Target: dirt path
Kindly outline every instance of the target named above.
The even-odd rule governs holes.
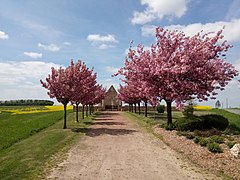
[[[91,127],[91,130],[86,134],[85,138],[78,142],[68,153],[68,158],[50,173],[48,177],[50,179],[84,179],[91,179],[95,180],[102,179],[112,179],[116,180],[120,179],[127,180],[125,179],[149,180],[164,179],[168,180],[181,179],[219,179],[213,175],[207,173],[185,161],[181,160],[180,156],[163,143],[161,140],[146,132],[135,123],[124,116],[122,112],[103,112]]]

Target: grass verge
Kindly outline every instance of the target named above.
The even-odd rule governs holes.
[[[6,112],[1,113],[0,116],[0,138],[1,136],[0,142],[1,140],[0,147],[0,151],[9,147],[15,143],[32,135],[52,125],[60,120],[63,116],[63,112],[61,111],[56,111],[58,112],[38,113],[28,114],[24,114],[12,115],[12,113]]]
[[[51,157],[55,156],[59,153],[62,155],[69,149],[71,144],[75,141],[77,137],[81,137],[87,129],[89,125],[92,120],[92,117],[87,118],[78,123],[75,122],[75,113],[70,113],[67,118],[68,129],[62,130],[62,120],[60,120],[56,123],[49,127],[33,135],[14,144],[8,148],[4,149],[0,151],[0,179],[8,180],[13,179],[40,179],[44,178],[44,173],[47,166],[49,166],[49,162],[51,159],[51,165],[54,165],[54,161],[52,161]],[[74,130],[78,129],[78,131]]]

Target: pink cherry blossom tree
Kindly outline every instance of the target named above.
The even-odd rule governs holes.
[[[67,105],[71,99],[73,90],[73,83],[71,77],[71,72],[69,68],[65,69],[64,70],[61,66],[59,69],[56,69],[52,67],[51,74],[50,73],[46,79],[46,82],[40,80],[41,83],[44,88],[48,89],[48,92],[47,92],[50,98],[56,98],[58,102],[62,103],[64,107],[64,123],[63,128],[65,129],[67,128],[66,123],[66,109]]]
[[[156,91],[153,92],[153,97],[157,97],[166,101],[167,105],[168,124],[172,123],[172,114],[171,105],[174,100],[177,104],[177,108],[181,109],[184,102],[195,97],[201,101],[211,98],[214,99],[217,94],[216,90],[218,89],[223,90],[231,79],[238,75],[238,73],[233,66],[225,61],[226,53],[231,46],[225,41],[219,42],[223,38],[222,33],[222,29],[215,34],[207,33],[198,33],[192,37],[186,36],[183,32],[166,30],[160,27],[156,28],[156,29],[156,43],[151,46],[151,50],[144,50],[142,44],[138,45],[137,50],[133,50],[131,46],[129,49],[128,57],[125,61],[125,66],[119,70],[117,74],[121,74],[126,77],[130,75],[136,80],[140,80]]]

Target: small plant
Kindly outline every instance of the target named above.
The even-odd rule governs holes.
[[[208,143],[207,146],[208,150],[214,153],[222,153],[223,151],[221,147],[220,147],[218,143],[214,142],[212,143]]]
[[[174,124],[170,124],[164,123],[160,125],[160,127],[166,129],[166,130],[170,130],[170,131],[175,129],[175,125]]]
[[[200,145],[205,147],[205,145],[206,147],[209,142],[207,138],[200,138],[199,143]]]
[[[224,143],[224,137],[219,136],[215,135],[213,136],[211,136],[210,138],[213,142],[220,143],[218,144]]]
[[[192,105],[188,105],[190,106],[186,106],[184,109],[183,114],[185,117],[192,117],[193,115],[194,109]]]
[[[237,143],[234,141],[228,141],[226,144],[229,148],[230,149]]]
[[[196,135],[193,139],[194,142],[198,144],[201,138],[202,137],[197,136]]]
[[[171,123],[172,124],[166,124],[165,128],[166,130],[170,130],[171,131],[175,129],[175,125]]]
[[[160,106],[156,106],[158,107],[156,108],[158,113],[164,113],[165,109],[165,106],[163,105],[158,105]]]

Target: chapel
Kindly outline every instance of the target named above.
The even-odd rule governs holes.
[[[116,90],[112,84],[111,86],[106,93],[106,95],[103,101],[102,102],[102,106],[104,110],[120,110],[122,103],[121,101],[117,99],[118,92]]]

